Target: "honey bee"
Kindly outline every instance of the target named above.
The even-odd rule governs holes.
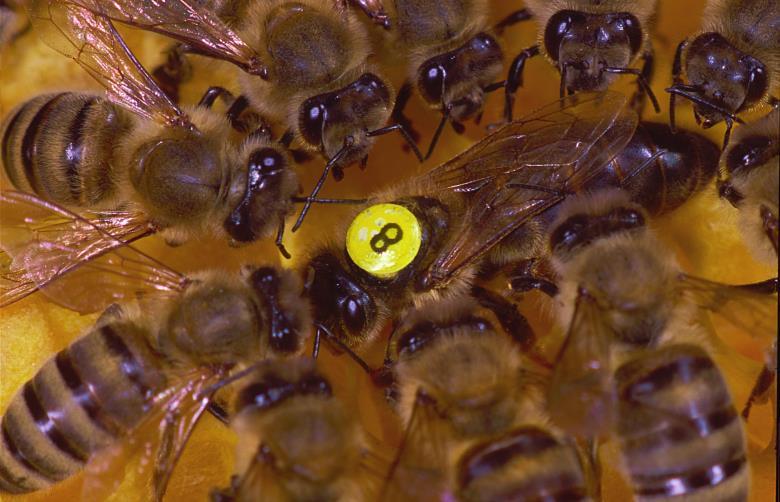
[[[317,321],[352,348],[374,339],[393,313],[430,298],[467,293],[477,275],[488,269],[544,255],[544,233],[557,204],[573,192],[609,186],[621,186],[656,215],[675,208],[709,183],[717,169],[719,147],[696,133],[688,133],[677,139],[665,125],[644,123],[638,126],[635,112],[625,109],[625,97],[612,92],[594,97],[568,97],[545,108],[527,118],[505,126],[460,155],[420,177],[372,196],[335,241],[314,252],[309,260],[307,286]]]
[[[283,501],[320,500],[373,500],[381,478],[371,469],[370,449],[365,435],[357,420],[333,394],[330,383],[314,369],[312,359],[307,359],[272,361],[258,369],[253,379],[238,391],[235,402],[235,413],[231,425],[240,439],[236,451],[236,473],[229,488],[212,493],[212,501],[219,502],[263,500]]]
[[[315,0],[234,1],[223,9],[241,12],[235,39],[257,56],[261,72],[241,72],[238,79],[242,94],[256,111],[270,120],[284,123],[293,136],[306,148],[320,152],[327,160],[322,175],[311,194],[314,198],[332,170],[336,179],[342,179],[344,166],[359,162],[365,167],[368,153],[377,136],[398,131],[422,161],[422,157],[413,141],[401,124],[386,125],[395,101],[394,91],[376,66],[368,60],[369,48],[365,31],[351,10],[344,7],[344,0],[330,0],[331,6]],[[207,32],[206,27],[224,26],[216,12],[203,5],[174,0],[152,8],[137,0],[125,0],[108,3],[91,0],[72,0],[73,3],[114,20],[170,36],[188,44],[196,42],[198,51],[205,45],[205,55],[225,56],[209,45],[218,42],[224,45],[234,39],[233,32],[223,39],[215,29]],[[307,201],[293,229],[297,230],[310,205]],[[211,33],[212,39],[201,40],[202,32]],[[195,29],[189,29],[191,20],[195,22]]]
[[[566,336],[555,363],[548,399],[551,416],[558,425],[579,436],[594,437],[613,431],[619,397],[616,391],[613,369],[628,357],[644,350],[650,351],[684,338],[687,333],[696,331],[696,318],[705,310],[714,311],[768,346],[775,340],[777,297],[755,292],[752,287],[723,285],[682,273],[671,253],[662,246],[647,225],[647,214],[636,204],[630,202],[625,194],[617,191],[604,191],[594,196],[573,198],[561,208],[557,221],[549,228],[549,248],[558,278],[558,313],[561,324],[568,327]],[[704,334],[690,335],[686,340],[706,342]]]
[[[706,129],[725,120],[724,148],[728,143],[733,122],[741,122],[737,114],[751,110],[765,103],[778,106],[777,92],[780,87],[780,8],[775,0],[709,0],[705,9],[701,32],[694,37],[683,40],[677,47],[673,65],[673,85],[666,90],[671,93],[670,102],[670,121],[674,129],[675,117],[675,99],[678,95],[692,101],[695,119]],[[683,74],[689,83],[684,83]]]
[[[376,2],[376,8],[385,7],[390,26],[385,34],[386,44],[404,56],[404,62],[407,66],[407,82],[395,112],[396,117],[402,117],[402,111],[412,89],[416,90],[428,107],[442,113],[442,118],[430,144],[426,157],[431,155],[445,124],[449,121],[458,133],[463,131],[462,121],[480,115],[484,106],[485,94],[501,88],[501,83],[496,82],[503,68],[501,47],[488,26],[488,6],[485,0],[458,1],[448,0],[444,2],[432,0],[422,1],[395,0]]]
[[[477,302],[467,297],[432,302],[405,314],[390,339],[388,346],[388,363],[392,369],[397,389],[397,407],[406,431],[401,448],[384,490],[384,500],[431,499],[432,493],[443,491],[447,486],[452,456],[458,443],[466,440],[503,434],[541,410],[543,402],[543,384],[541,370],[525,359],[510,335],[497,330],[488,319],[479,315]]]
[[[107,466],[132,457],[140,448],[151,453],[158,446],[156,459],[146,459],[154,468],[154,499],[160,499],[177,460],[202,413],[209,407],[218,388],[243,366],[250,366],[268,358],[300,354],[310,332],[310,316],[307,303],[301,298],[302,286],[296,275],[270,266],[249,266],[237,275],[214,270],[186,277],[171,270],[128,245],[104,255],[98,269],[86,264],[80,278],[62,291],[62,296],[96,306],[118,299],[141,298],[143,303],[107,310],[92,329],[45,363],[12,399],[2,418],[3,441],[0,445],[0,489],[17,494],[44,489],[89,466],[89,472],[110,489],[104,477]]]
[[[550,500],[585,501],[592,500],[587,471],[578,448],[571,439],[548,425],[527,423],[502,435],[478,442],[472,446],[459,457],[456,467],[455,490],[457,500],[464,501],[542,500],[546,498]]]
[[[560,1],[528,0],[529,18],[536,18],[538,25],[538,43],[522,51],[513,61],[507,76],[505,116],[507,121],[512,121],[513,94],[522,83],[522,74],[527,60],[541,54],[558,69],[560,76],[560,95],[584,91],[601,91],[607,89],[615,80],[618,75],[628,74],[636,76],[639,89],[632,99],[632,105],[640,112],[644,94],[649,97],[657,113],[661,110],[648,82],[652,76],[654,58],[650,34],[655,21],[658,0],[648,0],[639,2],[625,1],[590,1],[586,0]],[[639,60],[643,61],[641,69],[630,68]]]
[[[209,108],[220,95],[230,100],[230,92],[212,87],[198,106],[185,112],[170,101],[141,67],[108,20],[80,7],[39,5],[32,18],[49,43],[78,62],[106,88],[108,98],[69,92],[39,96],[19,106],[9,115],[0,132],[2,159],[5,175],[16,188],[34,193],[39,197],[4,192],[0,199],[5,224],[28,232],[14,236],[5,235],[2,247],[16,260],[12,276],[17,285],[13,296],[2,293],[2,305],[18,300],[81,263],[107,251],[112,246],[158,232],[173,245],[195,237],[214,235],[237,245],[273,235],[282,254],[289,256],[282,244],[285,217],[292,212],[293,202],[308,200],[294,197],[300,188],[292,160],[285,149],[272,142],[264,125],[237,141],[227,118]],[[97,213],[92,225],[73,220],[72,212],[54,205],[62,205],[84,213]],[[49,217],[53,211],[69,222],[36,220],[34,214],[42,212]],[[56,264],[42,264],[34,256],[43,249]]]
[[[724,151],[721,160],[721,170],[724,180],[720,181],[719,191],[722,197],[740,210],[740,228],[747,243],[755,257],[770,264],[776,265],[778,253],[778,193],[780,165],[780,110],[775,109],[764,118],[741,127],[735,132],[733,140]]]

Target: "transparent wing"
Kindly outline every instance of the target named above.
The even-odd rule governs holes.
[[[585,292],[580,292],[566,338],[557,358],[548,392],[548,405],[552,421],[575,436],[592,438],[607,433],[616,421],[616,398],[610,361],[610,346],[612,331],[602,311],[593,298]]]
[[[684,274],[680,274],[680,283],[683,293],[692,299],[694,303],[723,317],[732,324],[758,340],[768,347],[777,339],[778,319],[778,298],[776,294],[759,293],[740,286],[728,285],[707,280]]]
[[[392,467],[382,493],[381,500],[387,502],[415,500],[439,500],[446,489],[446,475],[448,467],[448,449],[451,436],[449,425],[436,409],[436,402],[421,391],[418,391],[413,411],[398,455]]]
[[[104,499],[114,492],[125,476],[126,467],[136,458],[141,457],[137,463],[140,478],[152,478],[153,500],[162,500],[171,474],[197,423],[211,401],[212,395],[201,396],[200,392],[220,380],[221,374],[209,371],[196,371],[153,398],[151,409],[143,421],[124,437],[92,455],[87,463],[84,484],[82,489],[84,500]]]
[[[452,233],[453,237],[427,271],[428,282],[433,285],[444,282],[462,267],[472,262],[531,218],[561,202],[567,194],[582,190],[602,171],[604,167],[630,141],[638,122],[637,115],[625,107],[625,97],[617,93],[607,92],[587,97],[576,95],[552,104],[522,120],[508,124],[467,151],[424,177],[424,182],[448,194],[460,192],[465,199],[465,213],[459,217],[460,227]]]
[[[249,73],[267,77],[267,69],[261,62],[260,56],[251,48],[211,10],[204,6],[203,2],[179,0],[72,0],[72,3],[119,22],[162,34],[182,42],[199,53],[233,63]]]
[[[130,246],[126,243],[153,233],[154,229],[142,215],[131,213],[104,213],[91,221],[33,195],[14,191],[0,191],[0,197],[0,273],[0,307],[13,303],[40,289],[56,303],[81,313],[89,313],[102,310],[112,303],[155,295],[175,294],[182,290],[187,281],[185,277]]]
[[[71,1],[57,0],[31,0],[29,7],[30,17],[34,28],[47,45],[75,61],[106,89],[107,96],[111,101],[128,109],[140,116],[166,125],[194,128],[187,117],[163,92],[129,50],[109,19],[95,14]]]

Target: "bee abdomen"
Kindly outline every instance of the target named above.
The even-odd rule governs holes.
[[[156,364],[156,358],[140,330],[131,324],[108,324],[93,330],[45,363],[33,379],[27,382],[12,400],[2,419],[0,450],[0,490],[16,493],[29,492],[45,488],[72,475],[82,468],[94,452],[121,437],[138,424],[149,410],[151,399],[163,385],[163,378]]]
[[[622,450],[635,492],[639,500],[665,500],[673,496],[688,496],[687,500],[706,500],[708,496],[718,500],[747,500],[748,470],[743,429],[721,373],[704,350],[696,346],[679,344],[654,351],[624,364],[616,374],[620,397],[618,430]]]
[[[114,181],[111,175],[113,151],[117,140],[127,127],[118,110],[105,99],[92,95],[66,92],[68,93],[41,95],[30,100],[13,110],[0,129],[2,161],[8,180],[19,190],[35,193],[41,197],[65,206],[87,206],[101,203],[115,193]]]

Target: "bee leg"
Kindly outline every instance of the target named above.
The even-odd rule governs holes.
[[[156,67],[152,72],[152,76],[164,93],[175,103],[179,103],[180,93],[180,85],[192,78],[192,67],[188,60],[184,54],[184,48],[182,44],[176,44],[166,51],[166,59],[164,63]]]
[[[112,321],[117,320],[121,317],[124,311],[123,307],[117,303],[112,303],[102,312],[98,318],[95,323],[96,326],[103,325]]]
[[[402,85],[397,94],[395,104],[392,111],[391,116],[394,123],[399,124],[405,129],[415,145],[420,139],[420,133],[414,127],[410,119],[404,115],[403,111],[412,95],[413,88],[410,82],[407,81]],[[402,148],[408,152],[411,147],[409,144],[405,144]]]
[[[198,107],[203,107],[210,109],[218,98],[221,98],[226,104],[230,105],[235,101],[235,97],[231,92],[224,88],[219,86],[213,86],[208,88],[197,104]]]
[[[673,87],[684,84],[681,77],[682,67],[682,61],[681,63],[682,54],[689,44],[689,40],[685,39],[679,43],[675,52],[672,68]],[[672,133],[676,133],[676,123],[675,119],[676,103],[676,94],[671,92],[669,104],[669,110],[670,128]]]
[[[776,394],[777,370],[777,341],[775,341],[772,347],[768,352],[766,356],[766,362],[754,385],[743,409],[740,415],[747,421],[753,404],[762,404],[767,402],[772,396]]]
[[[381,26],[385,29],[391,29],[391,21],[384,9],[382,0],[348,0],[358,8],[363,11],[366,16],[373,22]],[[337,3],[342,9],[346,7],[347,0],[337,0]]]
[[[660,113],[660,106],[656,97],[649,85],[654,72],[654,53],[652,44],[648,43],[648,45],[641,55],[642,63],[641,71],[637,75],[637,89],[632,96],[629,104],[641,117],[645,102],[645,96],[650,98],[656,113]]]
[[[777,215],[773,214],[771,210],[762,204],[760,210],[763,228],[777,255],[778,251],[778,243],[780,231],[780,226]]]
[[[602,500],[601,491],[601,487],[602,471],[599,454],[599,442],[597,438],[587,440],[584,448],[587,466],[589,494],[592,495],[592,500]]]
[[[529,20],[533,17],[530,11],[526,9],[521,9],[511,13],[498,22],[494,27],[495,32],[499,35],[503,34],[506,28],[514,25],[523,21]]]
[[[537,338],[530,324],[525,317],[519,311],[515,305],[499,294],[482,287],[474,285],[471,290],[471,294],[481,306],[493,312],[502,327],[522,349],[525,353],[533,353],[536,345]]]
[[[540,46],[536,44],[521,51],[512,62],[509,69],[505,83],[505,92],[504,119],[507,123],[512,121],[513,109],[516,91],[523,85],[523,76],[525,61],[540,54]]]

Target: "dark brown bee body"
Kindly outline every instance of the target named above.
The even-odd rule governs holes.
[[[524,426],[495,439],[475,445],[459,459],[457,471],[458,500],[469,501],[473,500],[486,501],[515,500],[578,501],[590,500],[582,464],[573,443],[561,440],[546,430],[533,426]]]
[[[117,192],[112,174],[114,167],[114,153],[118,139],[128,130],[129,123],[118,109],[103,98],[87,94],[67,92],[67,93],[41,95],[23,104],[10,113],[0,131],[2,160],[5,173],[11,183],[19,190],[35,193],[43,198],[69,207],[98,205],[107,202]]]
[[[72,475],[82,468],[92,453],[108,445],[138,425],[148,411],[153,397],[164,388],[166,381],[157,362],[159,357],[154,353],[141,329],[133,323],[119,321],[99,325],[44,364],[35,377],[28,381],[11,402],[2,419],[2,442],[0,446],[0,490],[15,493],[23,493],[45,488]]]
[[[680,130],[674,135],[666,124],[640,122],[630,142],[606,167],[605,174],[596,180],[597,187],[618,186],[628,191],[633,201],[639,203],[652,215],[658,215],[674,210],[708,185],[717,173],[720,151],[717,145],[698,133]]]
[[[694,345],[678,344],[658,349],[630,361],[617,370],[615,377],[619,396],[618,430],[623,452],[638,500],[666,500],[674,496],[684,496],[688,500],[747,501],[749,478],[745,440],[741,422],[721,373],[704,350]]]

